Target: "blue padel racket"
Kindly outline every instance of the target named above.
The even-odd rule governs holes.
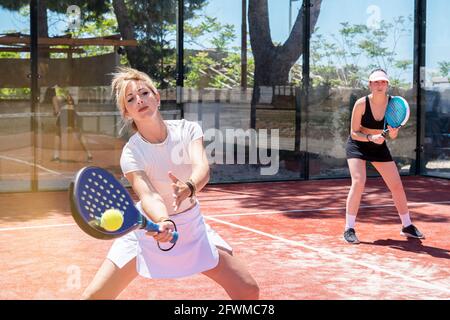
[[[78,225],[84,232],[93,237],[99,239],[112,239],[120,237],[136,229],[143,229],[154,232],[159,232],[159,226],[142,215],[135,206],[133,200],[128,192],[122,184],[109,172],[99,167],[83,167],[76,175],[73,183],[71,183],[69,192],[70,198],[72,216]],[[122,226],[117,231],[108,231],[101,227],[101,218],[103,213],[109,209],[115,209],[120,211],[124,217]],[[162,249],[158,241],[158,247],[164,251],[170,250],[175,244],[178,238],[175,222],[169,220],[174,224],[175,228],[171,242],[173,245],[167,249]]]
[[[410,108],[408,102],[403,98],[399,96],[392,96],[389,100],[387,106],[385,114],[385,118],[384,129],[382,133],[382,137],[386,137],[389,130],[386,125],[389,125],[393,128],[398,128],[405,125],[409,118],[410,114]]]

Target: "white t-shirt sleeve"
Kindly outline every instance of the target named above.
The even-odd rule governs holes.
[[[120,162],[121,168],[124,175],[131,172],[145,170],[145,165],[141,154],[136,146],[132,144],[128,143],[124,147],[121,155]]]

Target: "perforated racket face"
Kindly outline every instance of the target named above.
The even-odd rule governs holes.
[[[386,121],[391,127],[396,128],[404,125],[408,121],[410,113],[410,109],[407,102],[404,98],[397,96],[393,96],[389,101],[386,110],[385,117]]]
[[[135,228],[140,222],[140,215],[138,211],[135,207],[132,199],[128,192],[112,174],[105,170],[97,167],[87,167],[79,171],[76,177],[73,194],[78,211],[84,222],[104,235],[119,236],[124,234]],[[107,231],[100,227],[100,220],[103,213],[109,209],[117,209],[123,214],[124,218],[123,226],[115,232]]]

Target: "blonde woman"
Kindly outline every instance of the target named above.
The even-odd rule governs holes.
[[[375,69],[369,76],[369,87],[371,94],[356,101],[352,114],[351,125],[351,132],[346,145],[347,160],[352,180],[352,184],[348,195],[346,207],[346,222],[344,234],[344,239],[349,243],[355,244],[359,243],[355,229],[355,222],[366,180],[366,161],[370,161],[382,177],[392,194],[394,202],[402,223],[401,235],[406,237],[423,238],[423,234],[412,224],[408,208],[406,196],[397,167],[393,160],[384,138],[381,134],[384,128],[384,116],[389,98],[387,94],[389,79],[385,70]],[[399,130],[389,126],[389,136],[392,140],[397,138]]]
[[[115,241],[102,265],[82,296],[87,299],[115,299],[137,275],[147,278],[177,278],[202,273],[223,287],[232,299],[259,299],[259,287],[243,263],[233,255],[231,247],[204,222],[196,195],[202,190],[209,180],[209,165],[203,145],[203,134],[200,126],[196,123],[184,120],[172,120],[164,121],[159,111],[160,95],[148,75],[131,68],[121,68],[114,76],[112,84],[118,107],[125,122],[131,125],[135,132],[123,149],[120,162],[123,173],[140,199],[137,206],[142,213],[160,226],[163,231],[159,234],[149,233],[142,230],[133,232]],[[172,250],[165,252],[158,248],[157,241],[163,244],[171,240],[174,226],[168,219],[176,223],[179,235],[179,240]]]

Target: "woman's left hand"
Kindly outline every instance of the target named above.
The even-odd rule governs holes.
[[[183,201],[189,197],[191,192],[187,184],[178,179],[172,172],[168,172],[169,177],[172,181],[173,196],[174,200],[173,205],[174,211],[177,211],[179,206]]]
[[[388,125],[387,127],[389,130],[389,137],[392,139],[396,139],[398,135],[398,133],[400,129],[400,127],[396,128],[394,128]]]

